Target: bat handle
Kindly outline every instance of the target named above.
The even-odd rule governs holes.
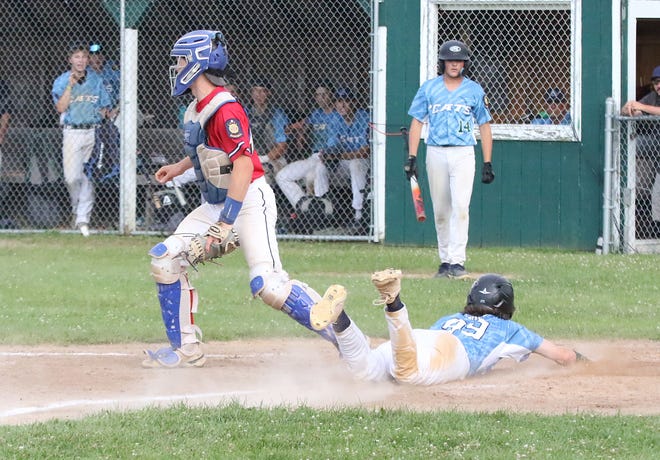
[[[409,156],[409,140],[408,131],[406,127],[403,127],[400,129],[404,144],[404,153]]]

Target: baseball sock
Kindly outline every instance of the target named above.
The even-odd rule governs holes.
[[[346,313],[345,311],[342,311],[335,322],[333,324],[333,328],[335,332],[340,333],[347,329],[350,325],[351,321],[349,317]]]
[[[400,300],[400,296],[398,295],[397,295],[393,302],[388,304],[387,303],[386,310],[389,312],[395,312],[401,309],[405,306],[403,302]]]

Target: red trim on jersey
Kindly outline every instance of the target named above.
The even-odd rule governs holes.
[[[257,153],[251,150],[250,139],[250,127],[247,115],[242,105],[237,102],[229,102],[220,107],[217,111],[206,124],[207,142],[207,146],[218,148],[228,153],[234,152],[238,149],[237,153],[230,158],[232,162],[241,155],[245,155],[251,158],[254,168],[252,176],[252,181],[264,175],[264,170]],[[238,120],[243,135],[239,137],[230,137],[226,129],[226,121],[233,119]],[[226,91],[223,87],[218,87],[202,100],[197,103],[196,109],[199,113],[219,92]]]

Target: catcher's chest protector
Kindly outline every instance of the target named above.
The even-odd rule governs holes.
[[[192,101],[188,107],[184,116],[184,146],[186,153],[192,160],[198,184],[206,201],[212,204],[216,204],[224,202],[229,184],[232,167],[231,161],[225,152],[217,148],[213,148],[206,145],[206,133],[204,129],[207,122],[225,103],[237,101],[227,92],[220,92],[207,104],[201,112],[196,111],[197,101]]]

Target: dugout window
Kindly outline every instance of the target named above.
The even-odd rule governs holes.
[[[428,21],[428,27],[422,27],[422,82],[437,75],[437,56],[440,45],[447,40],[456,39],[465,42],[472,51],[471,67],[467,75],[481,84],[487,93],[493,117],[492,132],[496,139],[519,140],[580,141],[581,62],[580,47],[580,28],[576,20],[580,15],[580,0],[541,1],[537,0],[462,0],[446,1],[431,0],[423,3],[422,14]]]

